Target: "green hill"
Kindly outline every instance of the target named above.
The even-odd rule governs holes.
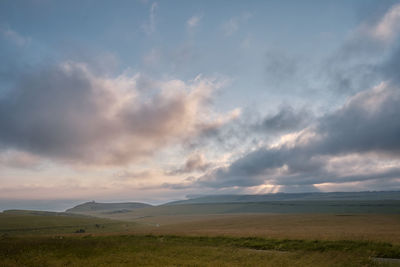
[[[120,213],[88,212],[85,214],[106,218],[128,221],[136,221],[151,217],[168,216],[190,216],[218,214],[249,214],[253,213],[276,214],[367,214],[400,214],[400,200],[386,200],[380,201],[375,201],[285,201],[229,203],[205,203],[193,204],[165,205],[148,207]]]
[[[112,219],[134,221],[140,218],[161,216],[190,215],[223,214],[266,213],[284,214],[297,213],[353,214],[400,214],[400,192],[394,191],[392,192],[356,192],[346,193],[342,192],[328,193],[310,193],[288,194],[284,193],[260,195],[222,195],[206,196],[179,201],[172,202],[157,206],[153,206],[141,203],[104,203],[88,202],[67,210],[68,213],[82,214]]]
[[[149,207],[153,207],[152,206],[148,204],[135,202],[119,203],[100,203],[92,201],[93,202],[87,202],[66,210],[67,213],[81,213],[85,214],[96,213],[122,213],[131,211],[137,209]]]
[[[195,196],[189,196],[189,199],[170,202],[163,205],[199,204],[202,203],[232,203],[255,202],[284,201],[339,201],[344,200],[351,201],[355,201],[392,200],[400,200],[400,191],[367,191],[365,192],[326,192],[298,193],[281,193],[265,194],[243,195],[217,195]]]

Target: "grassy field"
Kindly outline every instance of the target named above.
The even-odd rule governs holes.
[[[155,236],[151,235],[127,235],[95,236],[87,235],[72,237],[16,237],[0,238],[0,266],[397,266],[394,264],[377,261],[375,257],[400,257],[400,247],[385,243],[380,243],[353,241],[322,241],[282,240],[255,238],[214,237]]]
[[[128,232],[138,228],[136,223],[123,222],[114,220],[93,217],[50,212],[14,211],[16,212],[6,212],[0,213],[0,235],[6,236],[23,235],[40,235],[63,234],[70,234],[82,230],[88,233],[99,233],[122,232]]]
[[[386,214],[224,214],[161,215],[142,217],[129,222],[71,214],[27,211],[0,212],[0,266],[399,266],[399,262],[389,258],[400,258],[400,215]],[[83,228],[84,233],[75,233]]]
[[[333,240],[385,241],[395,244],[400,244],[400,215],[359,214],[347,215],[321,214],[275,214],[271,215],[265,214],[227,214],[223,215],[173,216],[163,216],[147,217],[135,220],[141,226],[135,229],[136,233],[168,234],[185,235],[202,235],[213,236],[217,235],[234,236],[250,236],[257,237],[274,238]]]
[[[107,218],[138,223],[138,228],[134,230],[135,233],[146,234],[211,235],[250,236],[260,236],[270,238],[287,238],[337,240],[342,239],[384,241],[400,244],[400,202],[396,200],[384,200],[362,201],[356,200],[330,201],[284,201],[241,203],[204,203],[196,204],[164,205],[133,210],[128,212],[116,213],[88,212],[86,214]]]

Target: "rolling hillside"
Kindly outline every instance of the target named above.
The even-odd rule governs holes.
[[[320,192],[306,193],[277,193],[271,194],[249,195],[215,195],[197,196],[189,197],[189,199],[170,202],[164,205],[196,204],[205,203],[231,203],[256,202],[279,201],[338,201],[342,200],[353,201],[355,200],[360,201],[385,200],[400,200],[400,191],[368,191],[364,192],[328,192],[324,193]]]
[[[329,214],[400,214],[400,192],[359,192],[357,193],[315,193],[287,194],[281,193],[277,194],[257,195],[225,195],[207,196],[185,200],[172,202],[157,206],[153,206],[141,203],[104,203],[88,202],[67,210],[68,213],[75,213],[106,218],[129,221],[134,221],[145,217],[193,215],[222,214],[246,214],[255,213],[278,214],[322,213]]]
[[[131,211],[137,209],[149,207],[153,207],[149,204],[135,202],[119,203],[100,203],[92,201],[93,202],[87,202],[66,210],[67,213],[79,213],[83,214],[98,213],[122,213]]]

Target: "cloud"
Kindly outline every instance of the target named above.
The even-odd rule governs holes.
[[[400,114],[400,88],[387,83],[383,83],[373,88],[359,93],[349,99],[341,108],[330,114],[320,117],[315,125],[304,129],[295,135],[291,134],[286,138],[282,138],[283,142],[272,146],[263,146],[241,157],[226,167],[215,169],[194,182],[197,186],[216,187],[248,187],[266,184],[295,186],[300,185],[312,185],[326,183],[349,182],[379,179],[387,179],[400,178],[400,171],[398,167],[400,163],[400,122],[397,118],[397,114]],[[370,159],[367,165],[365,161],[366,157]],[[359,160],[364,157],[364,161]]]
[[[24,152],[13,150],[8,150],[4,151],[0,151],[0,166],[9,167],[20,169],[38,170],[39,169],[42,162],[41,158],[26,152]]]
[[[200,153],[193,153],[193,154],[189,156],[185,164],[179,168],[176,169],[167,173],[167,175],[177,175],[195,172],[204,172],[212,166],[212,164],[206,161],[204,154]]]
[[[157,49],[152,48],[148,53],[143,56],[143,61],[146,66],[156,66],[160,64],[161,58],[161,52]]]
[[[15,31],[11,29],[7,26],[4,26],[0,25],[0,32],[4,38],[12,42],[18,46],[21,47],[28,45],[31,41],[31,38],[22,36],[22,35]]]
[[[117,173],[113,176],[119,180],[136,180],[151,179],[156,174],[151,171],[147,170],[141,171],[131,171],[125,170]]]
[[[384,14],[382,19],[375,23],[364,23],[344,44],[324,67],[328,80],[335,83],[328,85],[350,96],[342,106],[315,119],[312,113],[306,110],[298,112],[289,107],[284,107],[275,114],[269,115],[255,123],[241,124],[241,130],[246,133],[244,138],[248,139],[255,134],[249,128],[267,134],[258,142],[254,142],[253,147],[244,153],[236,150],[237,156],[229,164],[208,171],[203,175],[190,182],[183,183],[185,187],[190,187],[213,188],[255,188],[261,186],[274,186],[286,191],[294,191],[299,189],[318,190],[318,185],[361,183],[365,185],[381,183],[383,185],[400,178],[400,141],[398,137],[400,132],[400,124],[396,114],[400,114],[400,85],[398,74],[400,49],[396,46],[390,46],[391,42],[384,42],[371,33],[382,31],[384,27],[390,32],[389,39],[397,36],[397,4]],[[297,72],[299,68],[291,66],[289,58],[279,56],[271,62],[271,71],[277,70],[280,74],[289,71]],[[227,138],[225,128],[219,128],[214,136],[225,141],[233,138]],[[237,136],[244,136],[236,131],[229,131],[237,144]],[[281,136],[278,140],[270,139],[272,135]]]
[[[202,18],[203,17],[199,15],[195,15],[191,17],[187,20],[186,24],[189,30],[194,28],[198,26],[200,21]]]
[[[358,46],[366,48],[383,48],[388,46],[394,43],[399,36],[400,30],[400,4],[397,3],[388,8],[385,13],[380,16],[378,20],[373,18],[365,21],[361,24],[353,31],[348,40],[350,46],[353,45],[357,45],[357,41],[363,40],[363,43],[359,42]]]
[[[399,7],[395,4],[376,24],[364,24],[344,45],[326,67],[329,81],[335,81],[334,87],[351,96],[341,107],[314,120],[310,113],[298,114],[289,108],[267,117],[257,124],[257,129],[270,129],[269,134],[275,132],[283,134],[278,142],[260,145],[241,156],[229,165],[212,170],[196,180],[193,185],[202,187],[221,188],[239,187],[245,188],[269,185],[278,186],[282,190],[292,191],[294,187],[315,186],[322,184],[352,183],[375,184],[386,184],[391,180],[400,178],[400,141],[398,137],[400,132],[400,124],[396,114],[400,114],[400,85],[398,77],[398,70],[400,55],[398,47],[388,46],[392,38],[396,38],[399,30],[397,25]],[[280,64],[272,64],[272,70],[279,69]],[[371,88],[372,83],[379,84]],[[386,81],[380,82],[383,77]],[[383,42],[383,48],[379,42]]]
[[[274,141],[283,134],[288,134],[294,131],[300,130],[314,123],[315,118],[311,111],[305,108],[295,108],[287,105],[283,105],[275,112],[262,115],[256,111],[251,111],[247,109],[244,112],[240,109],[234,110],[220,117],[219,121],[215,121],[214,125],[209,124],[207,127],[202,127],[203,130],[195,137],[185,141],[185,147],[190,151],[197,149],[206,149],[215,150],[224,153],[234,154],[241,153],[248,151],[249,147],[268,142]]]
[[[399,105],[397,104],[400,99],[400,91],[398,87],[384,82],[373,88],[359,93],[349,99],[341,109],[334,113],[323,117],[318,126],[317,133],[323,138],[323,142],[319,146],[321,150],[340,152],[355,152],[378,151],[387,152],[392,151],[397,155],[400,151],[400,141],[396,134],[400,129],[400,122],[395,119],[400,109]]]
[[[400,65],[400,46],[398,46],[389,54],[388,59],[376,68],[376,71],[380,73],[383,77],[385,79],[391,80],[393,83],[400,84],[400,75],[399,77],[398,72]]]
[[[386,43],[390,42],[394,40],[398,34],[400,29],[400,4],[397,4],[392,6],[377,24],[372,27],[369,31],[372,37],[378,40]]]
[[[268,81],[278,85],[294,79],[297,76],[300,69],[299,67],[300,63],[298,59],[281,51],[273,50],[267,52],[266,57],[267,58],[266,63],[266,72]]]
[[[148,23],[147,21],[144,25],[143,23],[143,30],[149,35],[150,35],[155,32],[156,28],[156,11],[158,7],[158,3],[157,2],[153,2],[150,8]]]
[[[183,140],[184,147],[190,151],[207,148],[214,151],[222,152],[222,150],[226,150],[230,151],[238,149],[238,141],[243,143],[247,141],[246,134],[252,130],[253,125],[249,125],[248,123],[243,121],[242,113],[241,109],[238,108],[219,116],[214,122],[206,125],[202,124],[198,125],[201,130],[195,138],[190,138]]]
[[[34,155],[75,164],[101,165],[105,164],[120,165],[152,156],[164,147],[190,137],[194,137],[208,127],[213,127],[225,115],[216,113],[211,109],[210,100],[214,91],[222,85],[219,81],[198,76],[194,80],[187,82],[176,80],[154,81],[150,83],[141,83],[141,75],[124,73],[116,77],[101,76],[94,74],[86,64],[74,62],[66,62],[55,66],[50,66],[20,75],[20,79],[13,89],[0,98],[0,149],[13,149],[30,153]],[[146,84],[152,85],[146,91]]]
[[[224,33],[224,35],[228,37],[229,36],[233,35],[239,28],[242,23],[244,23],[249,20],[252,16],[250,13],[246,12],[239,16],[230,18],[230,19],[225,22],[221,25],[221,28]]]
[[[331,90],[346,95],[351,95],[381,81],[389,78],[385,77],[387,70],[383,69],[387,62],[393,60],[393,50],[397,52],[398,46],[398,39],[400,31],[400,4],[396,4],[389,8],[378,20],[366,21],[352,31],[348,38],[343,44],[320,68],[323,76],[327,81],[327,88],[334,89]]]
[[[286,133],[301,129],[310,124],[311,124],[312,118],[311,112],[305,109],[295,110],[289,106],[283,106],[276,114],[265,116],[262,121],[255,125],[256,130],[259,130],[263,132],[271,134]]]
[[[400,179],[384,179],[386,180],[378,179],[369,180],[360,182],[359,181],[355,182],[333,183],[326,183],[315,186],[322,191],[333,191],[337,192],[352,191],[356,188],[360,191],[368,191],[372,188],[377,191],[383,191],[388,190],[393,191],[400,190]]]

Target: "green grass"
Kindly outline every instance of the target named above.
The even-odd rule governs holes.
[[[81,229],[85,230],[85,232],[94,233],[100,233],[119,232],[130,231],[135,228],[137,224],[135,223],[122,222],[114,220],[84,216],[61,213],[28,211],[13,211],[0,213],[0,235],[35,235],[64,234],[73,233]]]
[[[0,266],[311,266],[387,266],[373,261],[372,257],[400,257],[400,247],[385,243],[364,242],[356,241],[320,241],[286,240],[254,238],[209,237],[158,236],[152,235],[116,235],[112,236],[38,237],[16,237],[0,239]]]
[[[396,266],[399,262],[387,263],[377,261],[373,258],[400,258],[400,242],[396,242],[398,238],[399,215],[374,215],[338,216],[322,214],[316,215],[259,215],[232,215],[189,217],[176,217],[172,224],[173,216],[143,218],[148,222],[143,224],[61,213],[26,211],[0,212],[0,267],[17,266]],[[366,240],[353,236],[343,235],[343,231],[353,232],[357,229],[366,236]],[[153,224],[161,219],[172,222],[168,225],[156,227]],[[326,238],[318,238],[320,233],[329,229],[332,233]],[[334,233],[348,240],[338,240],[332,237]],[[80,229],[84,229],[86,233],[74,233]]]
[[[142,208],[137,209],[120,213],[114,213],[99,211],[92,211],[78,212],[81,214],[123,220],[133,220],[144,217],[153,216],[199,215],[218,214],[244,214],[257,213],[291,214],[295,213],[308,214],[389,214],[400,214],[400,200],[373,200],[369,201],[365,200],[338,200],[332,201],[328,200],[326,201],[276,201],[264,202],[208,203],[191,204],[165,205]]]

